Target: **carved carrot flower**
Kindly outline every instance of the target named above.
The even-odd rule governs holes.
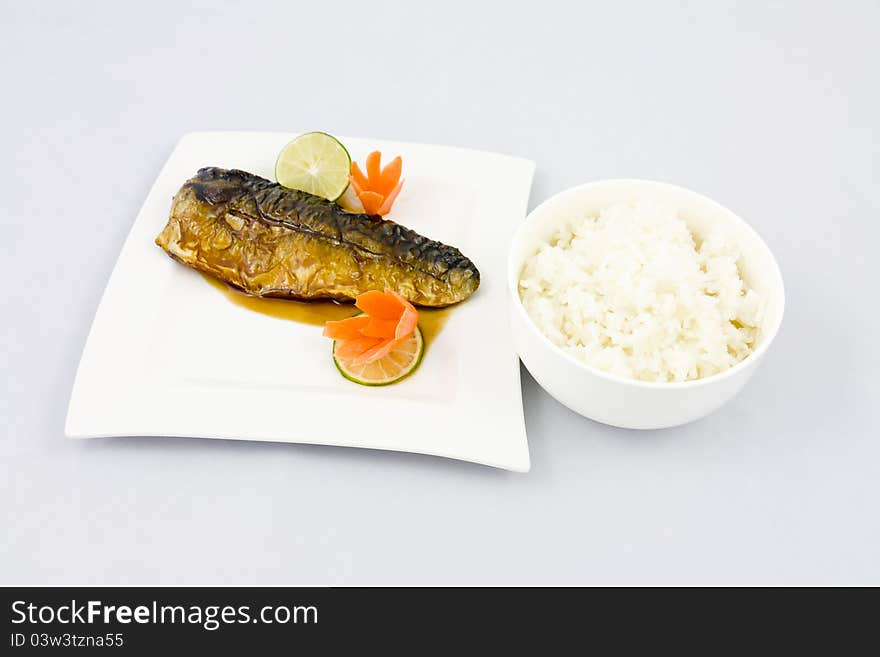
[[[387,289],[383,292],[375,290],[359,295],[356,300],[356,306],[365,314],[339,321],[327,321],[322,335],[336,340],[334,356],[339,361],[355,366],[373,363],[389,355],[417,332],[418,312],[407,300],[392,290]]]
[[[385,215],[389,213],[393,204],[401,190],[404,182],[401,178],[402,166],[402,157],[396,157],[382,169],[381,167],[381,151],[372,151],[366,159],[366,176],[355,161],[351,164],[351,184],[367,214]]]

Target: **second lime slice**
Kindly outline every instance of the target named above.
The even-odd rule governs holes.
[[[413,372],[420,364],[424,351],[424,341],[421,329],[417,326],[412,334],[401,342],[395,349],[385,356],[370,363],[354,365],[339,358],[336,353],[337,341],[333,342],[333,359],[340,373],[347,379],[358,384],[368,386],[385,386],[401,380]]]
[[[300,190],[333,201],[342,196],[349,184],[351,162],[349,154],[343,145],[331,135],[321,132],[310,132],[299,136],[284,147],[277,158],[275,170],[276,181],[285,187]]]

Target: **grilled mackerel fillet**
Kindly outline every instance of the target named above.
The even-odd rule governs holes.
[[[445,306],[467,299],[479,286],[480,275],[473,263],[455,248],[424,237],[411,230],[375,215],[348,213],[334,203],[307,193],[293,190],[246,172],[211,167],[201,169],[175,194],[168,222],[155,242],[179,262],[217,278],[252,295],[308,300],[319,299],[354,300],[357,295],[370,290],[391,288],[416,305]]]

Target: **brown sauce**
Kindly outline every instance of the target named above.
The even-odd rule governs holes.
[[[419,308],[419,325],[426,345],[430,345],[446,324],[451,313],[453,307],[447,307],[443,308]]]
[[[206,281],[225,296],[231,302],[243,308],[279,319],[323,327],[326,321],[336,321],[355,316],[361,312],[351,303],[341,303],[329,300],[302,301],[251,296],[207,274],[202,274]],[[426,345],[431,343],[440,332],[449,318],[451,307],[445,308],[419,308],[419,325]]]

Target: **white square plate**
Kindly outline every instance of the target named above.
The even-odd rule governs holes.
[[[172,195],[202,166],[239,168],[273,180],[274,157],[294,135],[270,133],[191,133],[179,142],[154,184],[128,236],[100,304],[81,359],[70,402],[65,431],[69,437],[176,436],[310,443],[415,452],[460,459],[523,472],[530,466],[524,426],[518,360],[512,346],[507,315],[505,261],[512,232],[524,216],[535,166],[531,161],[496,154],[438,146],[342,138],[353,159],[362,162],[371,149],[403,157],[406,183],[390,218],[429,237],[456,246],[476,263],[483,281],[475,295],[452,310],[446,325],[429,347],[417,373],[402,382],[383,388],[364,388],[341,378],[331,360],[330,341],[322,337],[320,328],[263,315],[235,305],[197,273],[171,260],[153,241],[167,221]]]

